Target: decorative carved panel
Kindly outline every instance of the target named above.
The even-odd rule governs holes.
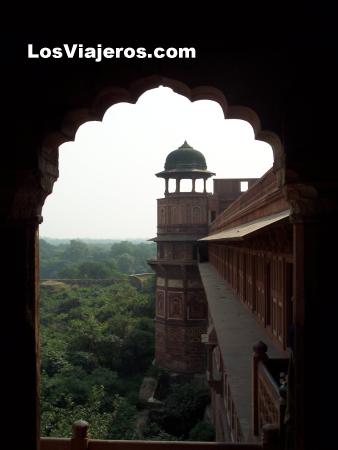
[[[165,286],[165,279],[162,277],[157,277],[157,281],[156,282],[157,286]]]
[[[177,224],[180,223],[179,216],[179,214],[178,207],[174,206],[172,208],[172,222],[173,224]]]
[[[181,223],[184,224],[188,223],[187,222],[186,215],[187,217],[185,205],[181,205],[180,208]]]
[[[206,302],[204,297],[204,293],[200,291],[190,291],[192,292],[188,292],[187,296],[188,314],[188,319],[191,320],[202,320],[207,318],[207,309]]]
[[[184,319],[183,297],[183,292],[168,292],[168,318],[173,319]]]
[[[201,210],[199,206],[193,206],[192,211],[192,222],[193,224],[197,224],[201,222]]]
[[[181,279],[168,279],[168,287],[171,288],[183,288],[183,280]]]
[[[158,222],[160,225],[164,225],[166,222],[166,220],[165,207],[161,207],[159,210]]]
[[[165,318],[165,291],[163,290],[157,290],[156,295],[156,314],[157,316]]]
[[[176,243],[172,244],[172,255],[173,259],[182,259],[182,260],[186,259],[186,253],[185,244],[179,243]]]
[[[279,408],[276,404],[273,394],[271,392],[271,388],[263,377],[259,376],[258,381],[258,407],[259,429],[266,424],[279,424]]]
[[[201,335],[206,332],[205,328],[199,327],[187,327],[186,330],[186,336],[189,343],[196,343],[200,344],[204,348],[204,344],[202,344],[201,339]]]

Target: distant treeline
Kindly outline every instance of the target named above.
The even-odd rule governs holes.
[[[138,242],[122,241],[111,243],[110,241],[104,240],[83,241],[78,239],[67,241],[59,240],[62,242],[57,245],[54,245],[45,239],[40,239],[40,277],[43,279],[56,279],[65,278],[69,279],[94,278],[112,278],[119,277],[120,273],[126,274],[152,272],[146,261],[154,257],[156,253],[156,244],[151,242]]]
[[[106,239],[84,238],[78,238],[74,240],[80,240],[85,243],[87,244],[91,244],[104,245],[118,243],[122,241],[126,241],[130,242],[134,244],[143,243],[147,240],[143,239],[122,239],[124,240],[118,239]],[[55,238],[41,237],[41,240],[43,240],[50,244],[55,245],[65,244],[69,244],[72,239],[59,238]]]

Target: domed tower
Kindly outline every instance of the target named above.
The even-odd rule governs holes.
[[[207,306],[206,299],[198,268],[198,261],[197,240],[208,234],[209,209],[208,205],[211,194],[206,193],[206,180],[215,174],[207,170],[206,162],[202,153],[194,149],[185,142],[182,146],[170,153],[167,157],[163,171],[155,175],[165,179],[165,197],[158,200],[158,226],[157,237],[153,239],[157,244],[157,259],[149,262],[156,273],[156,319],[155,360],[159,366],[177,373],[200,373],[206,371],[206,361],[205,346],[201,341],[201,334],[206,333],[207,319]],[[191,192],[181,192],[180,183],[182,179],[191,179]],[[195,192],[196,179],[202,179],[204,183],[203,192]],[[169,193],[169,179],[177,180],[175,192]]]

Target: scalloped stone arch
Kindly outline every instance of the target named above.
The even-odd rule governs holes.
[[[211,100],[216,102],[221,106],[225,119],[240,119],[249,122],[254,131],[255,139],[268,143],[272,148],[274,158],[273,169],[277,173],[281,184],[284,184],[285,155],[282,143],[278,135],[268,130],[262,130],[260,118],[254,110],[248,107],[240,105],[229,105],[224,93],[217,88],[203,85],[191,88],[186,84],[178,80],[156,75],[141,78],[131,84],[128,89],[115,86],[109,86],[99,91],[89,107],[71,110],[66,112],[59,131],[47,135],[43,141],[42,150],[42,162],[39,169],[47,169],[47,176],[50,175],[49,182],[54,174],[54,182],[58,175],[58,168],[51,169],[51,165],[58,165],[58,147],[63,143],[74,139],[78,128],[87,121],[101,121],[107,109],[117,103],[124,102],[135,104],[141,95],[147,91],[160,86],[169,87],[176,93],[184,96],[191,101],[204,100]],[[50,184],[44,181],[44,185]]]

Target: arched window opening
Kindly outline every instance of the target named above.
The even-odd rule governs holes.
[[[169,179],[169,193],[174,193],[176,190],[176,180],[174,179]]]
[[[192,190],[192,181],[188,179],[182,179],[181,181],[180,188],[180,192],[191,192]]]
[[[203,179],[196,179],[195,186],[195,191],[200,193],[204,191],[204,184]]]
[[[135,104],[118,103],[107,110],[102,122],[87,122],[77,130],[75,141],[60,146],[60,178],[44,208],[44,222],[41,228],[42,367],[41,412],[42,435],[61,437],[71,431],[63,426],[66,417],[87,413],[93,437],[101,439],[134,439],[133,426],[139,402],[157,402],[156,389],[146,398],[147,388],[139,390],[148,373],[155,373],[155,378],[173,355],[177,358],[175,369],[177,373],[189,373],[189,363],[200,373],[202,357],[193,355],[188,363],[182,359],[188,352],[176,342],[182,334],[195,353],[206,331],[207,309],[204,288],[197,272],[197,240],[208,232],[208,221],[216,219],[216,210],[210,202],[215,194],[224,197],[223,210],[231,190],[229,183],[213,193],[213,181],[195,177],[201,172],[187,178],[177,177],[174,170],[161,181],[153,175],[162,168],[167,154],[187,140],[207,156],[208,169],[215,170],[219,179],[259,178],[273,165],[272,151],[268,144],[255,142],[253,128],[244,120],[225,119],[220,105],[213,101],[199,100],[194,102],[163,87],[146,91]],[[193,428],[203,419],[193,410],[190,415],[197,418],[189,428],[173,428],[155,421],[150,423],[147,438],[152,439],[166,436],[169,440],[194,437]],[[206,392],[201,393],[193,382],[185,387],[188,398],[207,398]],[[125,422],[115,429],[108,417],[118,417],[117,410]],[[180,386],[176,386],[177,394],[173,401],[180,401]],[[156,208],[163,197],[167,200],[166,206]],[[190,324],[181,333],[180,322]],[[51,413],[56,417],[51,425]],[[155,279],[156,295],[152,283]],[[152,365],[155,356],[157,366]]]

